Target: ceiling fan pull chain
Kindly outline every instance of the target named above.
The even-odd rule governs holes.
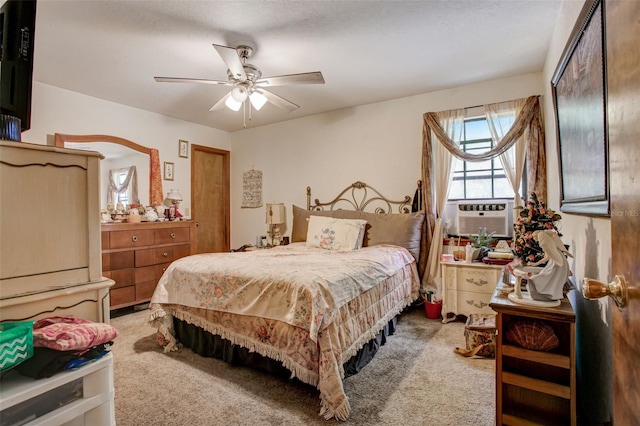
[[[243,103],[243,128],[246,128],[246,102],[247,104],[246,99]]]

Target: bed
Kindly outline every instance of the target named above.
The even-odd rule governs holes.
[[[317,387],[320,393],[320,414],[327,419],[347,420],[351,409],[341,381],[347,374],[353,374],[368,362],[393,328],[395,317],[419,297],[419,280],[416,264],[419,255],[423,214],[410,212],[410,196],[400,201],[391,201],[363,182],[355,182],[329,203],[310,202],[310,189],[307,187],[307,209],[293,206],[292,244],[267,249],[242,252],[199,254],[180,259],[172,263],[160,279],[150,303],[150,324],[157,329],[158,341],[166,351],[177,350],[184,344],[200,354],[214,356],[228,361],[238,357],[251,364],[255,354],[262,366],[281,365],[290,376]],[[203,335],[210,341],[202,347]],[[345,203],[354,210],[342,209]],[[373,212],[364,211],[368,206]]]

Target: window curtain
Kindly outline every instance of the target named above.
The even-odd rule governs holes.
[[[151,206],[159,206],[164,204],[164,198],[162,188],[161,172],[159,156],[159,152],[158,149],[151,148],[150,153],[150,196],[149,200]]]
[[[443,235],[442,216],[447,199],[456,159],[444,145],[432,142],[435,135],[432,129],[425,120],[423,127],[423,169],[422,174],[423,188],[429,188],[429,193],[423,194],[426,215],[429,224],[423,237],[423,247],[430,247],[426,260],[425,271],[423,275],[423,288],[435,289],[437,298],[442,298],[439,290],[441,286],[441,280],[439,262],[442,252],[442,243]],[[465,109],[437,112],[437,120],[441,131],[449,141],[456,145],[460,143],[464,126]]]
[[[113,169],[109,171],[109,184],[107,194],[107,203],[113,205],[115,200],[118,198],[118,194],[128,193],[128,199],[130,204],[139,204],[137,181],[137,173],[135,165],[130,167],[117,169]],[[124,173],[126,176],[124,180],[120,185],[117,177]]]
[[[442,180],[442,167],[439,163],[446,165],[451,169],[451,161],[444,161],[438,150],[443,148],[456,158],[467,161],[484,161],[500,156],[510,183],[517,189],[520,184],[525,157],[528,163],[528,177],[530,189],[538,193],[541,199],[546,199],[546,166],[541,112],[538,96],[532,96],[525,99],[485,106],[485,112],[495,144],[491,150],[480,154],[470,154],[459,149],[460,137],[452,137],[449,133],[451,125],[448,121],[451,114],[458,116],[463,109],[436,113],[430,112],[423,114],[423,154],[422,170],[425,210],[432,226],[426,230],[428,235],[422,237],[429,240],[431,249],[428,255],[425,274],[423,278],[423,287],[433,289],[440,297],[441,287],[441,279],[438,265],[442,250],[442,224],[440,220],[452,175],[449,170],[447,183]],[[516,116],[514,122],[509,129],[502,129],[496,120],[505,114]],[[514,161],[510,161],[506,152],[517,144]],[[433,143],[434,138],[440,143]],[[445,196],[441,199],[443,192]]]

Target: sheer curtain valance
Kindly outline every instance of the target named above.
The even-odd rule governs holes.
[[[485,105],[484,110],[493,141],[493,148],[481,154],[471,154],[460,149],[461,133],[466,113],[465,109],[437,112],[428,112],[423,115],[423,144],[422,163],[423,195],[424,205],[428,226],[423,237],[423,245],[431,247],[426,261],[423,288],[435,289],[437,294],[441,297],[441,280],[438,263],[442,253],[442,215],[447,198],[450,184],[453,178],[453,164],[456,158],[470,162],[484,161],[499,157],[506,175],[514,191],[516,205],[520,205],[520,195],[518,191],[522,177],[525,161],[528,165],[527,176],[530,190],[536,191],[542,199],[546,199],[546,162],[544,156],[544,135],[538,95],[502,103]],[[511,118],[514,122],[507,130],[503,126],[505,117]]]

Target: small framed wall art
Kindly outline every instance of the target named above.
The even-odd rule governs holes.
[[[184,140],[179,140],[179,149],[178,151],[179,157],[186,158],[188,158],[188,156],[189,142]]]
[[[164,180],[174,181],[174,163],[172,162],[164,162]]]

